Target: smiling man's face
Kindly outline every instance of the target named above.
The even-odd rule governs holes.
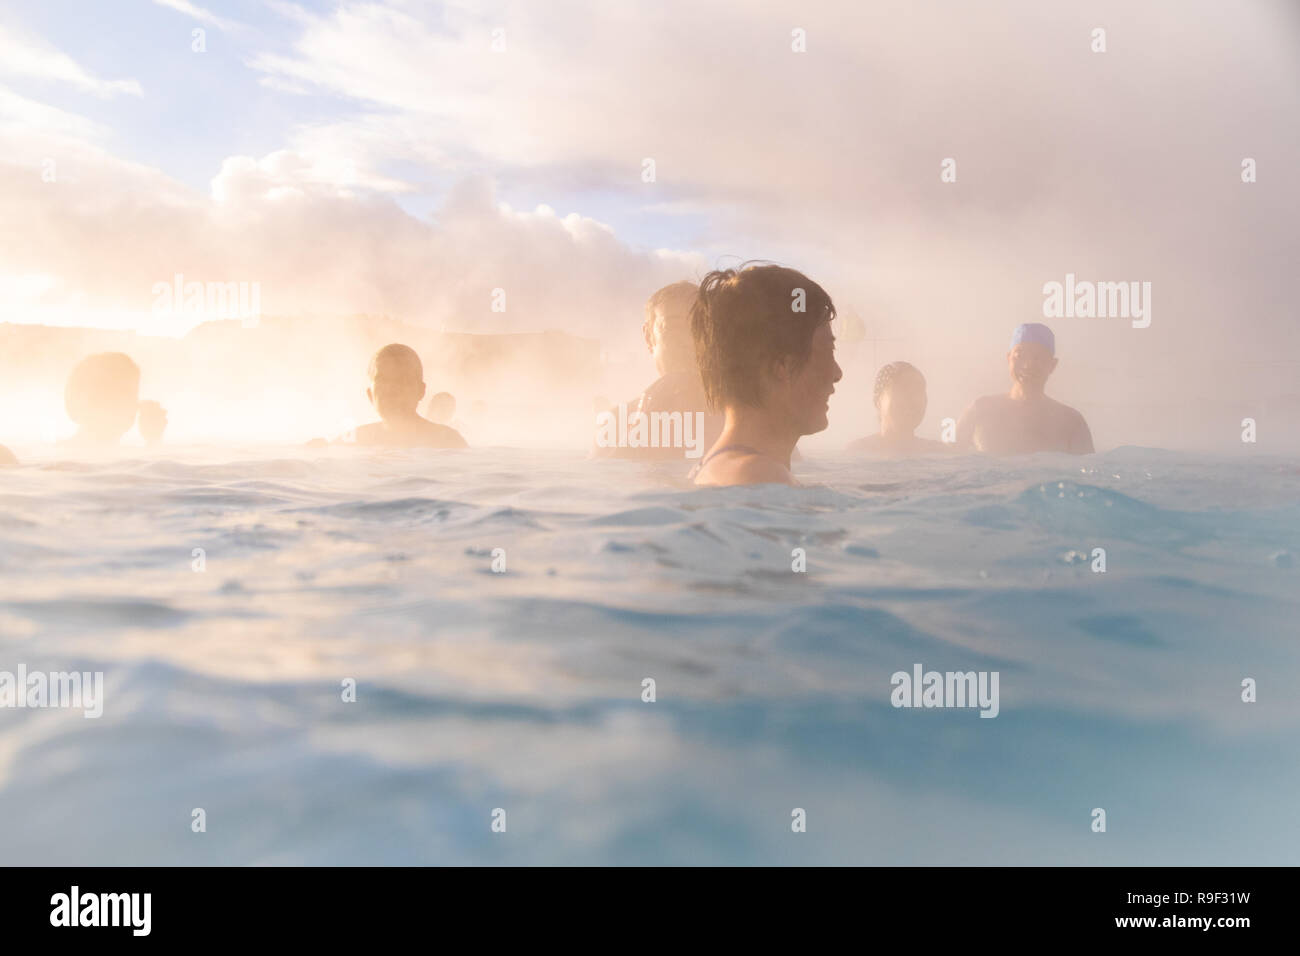
[[[1047,380],[1054,370],[1058,361],[1046,347],[1038,343],[1023,342],[1014,346],[1007,354],[1010,377],[1028,391],[1041,391]]]

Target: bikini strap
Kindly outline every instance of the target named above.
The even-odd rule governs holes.
[[[713,457],[728,451],[736,451],[751,455],[762,455],[763,453],[749,446],[737,444],[731,444],[715,450],[708,454],[699,464],[697,467],[701,471]]]

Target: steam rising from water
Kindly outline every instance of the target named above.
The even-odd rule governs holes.
[[[1242,418],[1258,419],[1261,449],[1300,448],[1299,343],[1290,265],[1299,260],[1300,32],[1291,3],[1099,3],[1077,10],[1027,1],[987,8],[897,1],[867,6],[815,2],[799,10],[809,52],[791,53],[788,7],[746,4],[699,28],[693,3],[619,12],[567,4],[502,11],[510,55],[482,56],[479,15],[452,4],[438,30],[401,11],[342,2],[338,15],[302,14],[282,56],[249,49],[248,67],[281,84],[348,99],[356,113],[285,129],[282,148],[259,158],[224,152],[210,160],[206,193],[160,171],[104,122],[0,90],[0,319],[182,331],[192,320],[156,322],[149,290],[179,272],[204,282],[259,281],[266,315],[386,314],[426,329],[497,333],[554,329],[597,340],[607,362],[579,387],[521,363],[518,388],[467,380],[460,389],[499,411],[484,416],[488,440],[586,442],[593,397],[627,399],[654,376],[638,344],[642,302],[657,286],[744,258],[771,258],[806,270],[859,322],[840,335],[846,375],[832,406],[831,431],[808,444],[840,445],[873,429],[869,381],[880,363],[903,358],[923,369],[931,386],[927,436],[979,394],[1004,388],[1006,335],[1016,323],[1042,318],[1043,285],[1073,273],[1086,280],[1151,282],[1152,326],[1135,330],[1123,319],[1055,320],[1061,365],[1049,391],[1087,416],[1098,443],[1236,449]],[[170,406],[175,437],[297,440],[364,416],[364,337],[305,330],[269,372],[236,343],[153,364],[139,344],[146,393]],[[83,349],[69,343],[55,355],[6,350],[0,440],[46,432],[61,419],[55,392]],[[1107,29],[1107,52],[1089,49],[1093,29]],[[1258,182],[1240,181],[1245,157],[1257,161]],[[639,178],[645,156],[657,160],[655,183]],[[956,182],[940,181],[943,159],[955,160]],[[491,311],[495,289],[508,294],[505,312]],[[41,180],[46,160],[57,160],[57,181]]]

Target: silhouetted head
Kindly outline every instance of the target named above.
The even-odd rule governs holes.
[[[379,350],[370,361],[368,370],[369,386],[366,394],[383,421],[408,419],[416,416],[418,405],[425,392],[422,364],[414,350],[403,344],[389,344]]]
[[[1009,374],[1025,391],[1032,394],[1041,393],[1047,381],[1059,362],[1054,356],[1055,342],[1052,330],[1042,323],[1027,323],[1019,326],[1013,331],[1010,350],[1007,354]]]
[[[426,416],[432,421],[439,424],[449,424],[455,415],[456,401],[453,395],[447,392],[438,392],[430,398],[426,408]]]
[[[139,401],[140,369],[130,357],[120,352],[106,352],[88,356],[76,365],[69,376],[65,388],[65,407],[69,416],[80,428],[79,437],[103,443],[116,443],[134,425]]]
[[[698,286],[688,281],[682,281],[660,288],[646,301],[643,334],[654,359],[659,375],[691,369],[695,362],[695,352],[691,334],[690,314],[698,292]]]
[[[795,270],[774,265],[760,264],[711,272],[703,279],[692,313],[692,330],[706,398],[714,409],[741,406],[763,409],[796,434],[810,434],[827,428],[828,400],[842,374],[834,356],[834,338],[830,324],[836,313],[831,299],[819,285]]]
[[[899,361],[887,364],[880,369],[875,379],[873,398],[880,419],[882,434],[912,434],[924,418],[927,407],[926,382],[921,372],[910,363]]]

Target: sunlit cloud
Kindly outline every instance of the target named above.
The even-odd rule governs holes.
[[[120,94],[143,96],[143,90],[135,79],[107,80],[95,76],[66,54],[36,38],[19,36],[0,24],[0,73],[65,83],[81,91],[103,98],[109,98]]]
[[[0,84],[0,129],[8,130],[16,141],[21,139],[29,142],[35,136],[40,134],[61,136],[83,141],[98,140],[107,135],[108,131],[103,125],[84,117],[20,95]],[[10,162],[14,159],[14,154],[9,155]]]
[[[152,0],[156,5],[168,8],[184,14],[200,22],[224,31],[230,31],[241,27],[237,23],[219,17],[204,8],[200,7],[185,0]]]

